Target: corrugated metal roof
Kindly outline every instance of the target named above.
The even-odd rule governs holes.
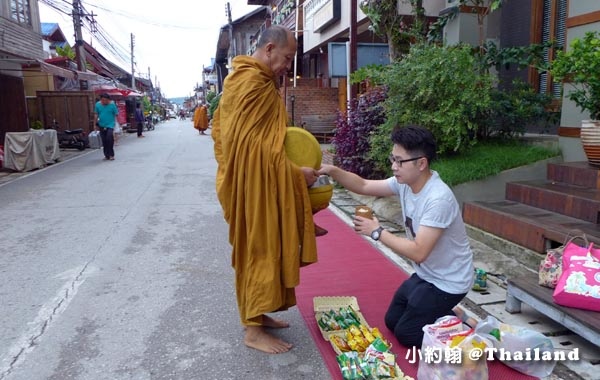
[[[59,27],[59,23],[43,23],[42,21],[41,26],[41,35],[44,36],[49,36],[53,34]]]

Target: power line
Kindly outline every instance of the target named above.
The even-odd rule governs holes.
[[[141,17],[137,14],[130,13],[120,10],[116,10],[107,8],[94,4],[88,4],[89,6],[106,12],[124,17],[130,20],[137,21],[144,24],[163,28],[167,28],[189,30],[213,30],[214,26],[201,27],[197,26],[191,26],[170,24],[166,24],[161,22],[150,20],[146,18]]]

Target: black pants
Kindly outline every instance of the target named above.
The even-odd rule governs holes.
[[[421,346],[424,333],[422,329],[425,325],[433,323],[438,318],[447,315],[454,315],[452,308],[458,304],[467,294],[452,294],[444,292],[430,283],[423,280],[414,273],[411,277],[401,284],[397,290],[385,315],[385,323],[387,328],[392,331],[399,342],[406,347]]]
[[[143,122],[138,122],[136,123],[137,131],[137,137],[142,136],[143,126]]]
[[[106,159],[113,157],[114,157],[114,143],[113,128],[100,128],[100,133],[103,145],[103,151]]]

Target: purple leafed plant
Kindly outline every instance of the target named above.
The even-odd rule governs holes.
[[[382,103],[386,98],[386,88],[378,87],[367,91],[351,102],[347,116],[342,112],[338,111],[335,134],[332,143],[335,148],[335,162],[340,167],[366,178],[372,179],[384,177],[384,173],[377,169],[374,161],[369,158],[370,146],[370,136],[375,129],[386,121],[385,111]]]

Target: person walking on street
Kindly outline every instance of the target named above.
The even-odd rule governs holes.
[[[229,240],[232,247],[232,263],[235,273],[235,286],[240,320],[245,329],[244,342],[246,346],[268,353],[276,354],[290,351],[292,344],[274,335],[266,329],[290,327],[287,322],[267,315],[296,305],[295,288],[299,283],[300,267],[317,261],[315,232],[308,189],[317,179],[316,169],[296,166],[287,158],[284,145],[288,116],[279,92],[279,79],[289,71],[296,53],[297,43],[291,31],[281,26],[272,26],[263,32],[252,56],[236,56],[233,61],[234,70],[225,79],[223,93],[213,119],[212,129],[215,157],[218,164],[216,183],[217,194],[229,227]]]
[[[425,325],[433,323],[437,318],[454,313],[453,309],[466,295],[473,285],[474,277],[473,256],[459,205],[451,189],[443,182],[438,173],[430,169],[430,163],[435,159],[437,147],[432,133],[425,128],[418,126],[395,127],[391,136],[393,147],[390,159],[393,176],[383,180],[368,180],[332,165],[322,165],[319,174],[327,174],[346,189],[359,194],[381,197],[398,196],[405,222],[406,237],[397,236],[382,227],[377,218],[354,217],[355,231],[384,244],[398,254],[412,260],[415,273],[400,285],[392,299],[385,316],[386,327],[392,331],[400,343],[408,347],[421,346],[424,333],[422,329]],[[465,319],[461,309],[456,308],[460,318]]]
[[[201,103],[197,107],[194,113],[194,117],[193,121],[194,123],[194,128],[198,130],[200,135],[205,135],[205,132],[208,128],[208,118],[207,107]]]
[[[113,134],[116,123],[116,119],[118,114],[118,110],[115,104],[107,93],[100,94],[100,100],[95,105],[95,113],[96,127],[100,132],[103,145],[103,149],[105,160],[114,160],[114,136]]]
[[[140,138],[146,137],[142,134],[143,130],[143,127],[145,119],[144,114],[141,108],[141,104],[140,103],[136,103],[136,107],[134,115],[134,118],[136,123],[137,133],[137,137]]]

